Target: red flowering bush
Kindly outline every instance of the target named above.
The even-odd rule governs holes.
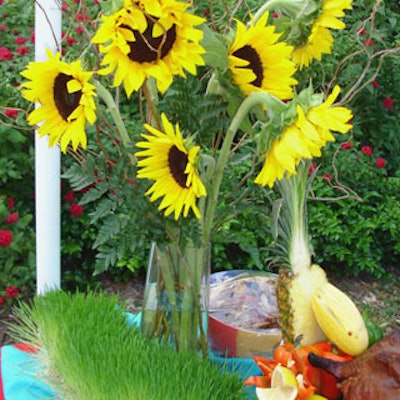
[[[378,277],[385,274],[385,268],[395,263],[400,254],[400,246],[398,239],[400,220],[400,178],[388,176],[387,161],[382,157],[380,149],[365,145],[361,146],[357,141],[348,141],[341,144],[331,144],[319,164],[318,174],[313,183],[312,198],[320,200],[309,202],[310,233],[313,239],[316,254],[321,259],[315,260],[329,269],[355,275],[362,271],[367,272]]]
[[[6,294],[10,299],[17,298],[19,295],[19,290],[14,286],[7,286],[5,290]]]
[[[12,236],[12,242],[8,233],[0,234],[0,265],[4,266],[5,270],[0,269],[1,285],[14,285],[22,290],[26,287],[34,288],[35,283],[36,263],[35,259],[34,210],[34,164],[34,130],[25,123],[28,106],[20,94],[19,86],[23,78],[20,73],[34,57],[34,1],[5,1],[1,6],[0,39],[0,131],[0,231],[8,231]],[[81,284],[86,287],[92,279],[95,256],[92,246],[95,240],[96,224],[90,225],[86,209],[93,211],[89,206],[83,206],[79,204],[81,193],[63,189],[61,228],[62,280],[73,288]],[[100,5],[94,1],[86,2],[85,7],[81,1],[66,0],[62,2],[63,24],[62,46],[72,57],[72,52],[79,52],[88,45],[88,37],[93,34]],[[72,161],[64,157],[62,168],[67,169]]]
[[[21,36],[19,36],[14,40],[15,44],[22,45],[20,44],[24,44],[29,40]]]
[[[6,230],[0,230],[0,247],[5,248],[11,245],[11,244],[13,240],[13,236],[11,232],[9,230],[5,229]]]
[[[5,222],[9,225],[16,223],[19,219],[18,214],[17,212],[8,212],[7,217],[6,216]]]
[[[61,251],[63,259],[62,272],[62,278],[64,287],[74,289],[79,285],[86,286],[96,282],[93,273],[93,267],[95,263],[95,253],[92,247],[95,240],[98,228],[98,224],[90,224],[89,212],[93,212],[93,207],[87,206],[84,207],[78,203],[82,200],[83,191],[73,191],[63,179],[62,184],[62,195],[61,212],[62,232]]]
[[[14,59],[13,58],[13,54],[8,48],[1,46],[0,47],[0,61],[5,61]]]
[[[3,308],[7,307],[8,308],[15,304],[16,300],[18,299],[20,295],[19,290],[17,287],[11,285],[6,287],[3,291],[1,287],[2,281],[2,279],[0,279],[0,315]]]
[[[379,168],[385,168],[386,164],[386,163],[385,159],[384,159],[380,157],[378,157],[375,162],[375,165]]]
[[[29,47],[25,46],[21,46],[16,49],[16,51],[17,53],[22,56],[30,53],[30,51]]]
[[[33,216],[30,210],[20,201],[15,201],[14,198],[0,194],[0,263],[1,267],[0,280],[0,291],[2,286],[7,286],[6,293],[9,299],[18,297],[17,287],[22,288],[25,294],[34,293],[35,275],[35,239],[34,230],[32,224],[33,220]]]
[[[368,156],[372,156],[372,148],[369,146],[365,146],[361,147],[361,152],[366,155]]]
[[[12,288],[18,288],[23,296],[34,293],[36,268],[35,259],[34,207],[32,195],[33,189],[34,154],[32,133],[25,121],[27,104],[20,95],[19,88],[22,78],[19,73],[27,62],[33,59],[34,44],[29,39],[34,27],[34,2],[5,1],[0,8],[1,21],[0,32],[0,183],[0,296],[5,298],[8,304],[17,297],[17,292]],[[7,287],[7,293],[2,290]]]
[[[391,111],[394,104],[394,103],[393,99],[389,97],[385,97],[382,101],[382,103],[383,107],[387,109],[387,111]]]
[[[357,142],[380,150],[380,156],[387,162],[385,167],[389,176],[396,176],[398,167],[400,163],[400,120],[399,115],[400,93],[398,89],[400,85],[400,60],[398,56],[400,51],[398,36],[398,23],[400,16],[400,9],[397,2],[378,2],[374,0],[356,0],[352,2],[353,11],[345,16],[346,28],[336,34],[332,55],[326,58],[331,58],[333,69],[337,65],[337,61],[346,57],[346,61],[336,70],[324,71],[324,77],[336,73],[338,77],[337,83],[343,88],[355,85],[359,77],[364,77],[360,91],[352,95],[349,105],[354,115],[353,124],[354,128],[352,134]],[[351,39],[356,35],[357,41]]]
[[[5,111],[4,115],[7,117],[12,118],[16,118],[18,116],[19,112],[19,110],[11,108],[7,108]]]
[[[346,150],[354,146],[353,145],[351,142],[346,142],[341,145],[342,150]]]
[[[68,203],[73,203],[75,198],[75,194],[74,191],[70,190],[71,191],[66,192],[63,197],[64,200]]]
[[[312,198],[322,200],[309,202],[309,226],[318,260],[325,268],[354,275],[362,271],[378,276],[384,275],[386,266],[397,265],[400,252],[399,234],[400,218],[400,125],[399,111],[400,93],[400,65],[398,37],[398,25],[390,22],[399,21],[400,8],[396,3],[371,0],[353,0],[353,11],[346,16],[346,29],[337,33],[331,57],[333,67],[344,56],[347,60],[336,70],[324,71],[325,76],[335,73],[340,87],[350,87],[356,84],[359,76],[365,78],[359,91],[353,93],[348,104],[353,112],[353,129],[350,137],[340,137],[341,143],[330,145],[321,160],[316,160],[319,168],[317,176],[313,183]],[[388,49],[392,49],[394,57],[383,55]],[[351,40],[353,34],[358,38],[357,43]],[[326,179],[326,174],[331,176],[330,180]]]
[[[78,217],[82,214],[84,210],[83,211],[83,206],[82,206],[78,204],[74,203],[70,205],[70,212],[73,217]]]

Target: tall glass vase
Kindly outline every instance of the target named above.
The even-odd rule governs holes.
[[[208,345],[207,341],[208,331],[209,279],[210,275],[210,246],[196,247],[188,246],[183,249],[176,245],[171,244],[162,247],[152,242],[143,300],[141,327],[143,334],[149,338],[157,338],[161,341],[172,344],[178,352],[194,352],[201,353],[203,357],[207,357]]]

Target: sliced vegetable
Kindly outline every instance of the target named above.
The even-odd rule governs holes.
[[[272,373],[275,368],[279,363],[276,360],[267,358],[266,357],[254,356],[253,358],[257,365],[263,373],[266,378],[270,381]]]
[[[292,351],[294,350],[295,346],[291,343],[284,343],[276,348],[274,352],[274,358],[277,362],[283,364],[281,365],[287,366],[288,362],[291,358]]]
[[[254,386],[262,388],[266,388],[270,387],[270,379],[269,382],[265,376],[251,376],[244,381],[244,385],[249,386]]]
[[[253,356],[254,360],[264,375],[251,377],[245,381],[245,385],[254,385],[260,388],[274,388],[278,386],[297,386],[297,392],[296,400],[307,400],[311,397],[320,395],[329,400],[338,400],[342,395],[341,391],[337,386],[337,381],[335,377],[327,372],[310,364],[309,359],[309,354],[314,354],[324,358],[338,362],[345,362],[355,358],[338,349],[332,344],[326,341],[322,341],[312,345],[297,347],[293,344],[289,343],[285,343],[277,347],[272,358]],[[297,383],[288,384],[288,376],[295,377]],[[277,376],[281,378],[281,383],[277,385]],[[269,396],[274,392],[268,392]]]
[[[297,374],[298,389],[298,393],[297,400],[304,400],[316,393],[317,389],[316,387],[311,384],[310,383],[307,379],[305,379],[304,375],[300,374],[298,376]]]

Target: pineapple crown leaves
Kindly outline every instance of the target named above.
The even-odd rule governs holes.
[[[271,232],[274,239],[274,251],[276,255],[272,262],[282,261],[285,266],[291,270],[305,266],[307,267],[311,265],[311,258],[313,251],[308,233],[307,212],[307,196],[311,188],[311,184],[316,174],[316,169],[310,176],[308,175],[310,162],[303,160],[298,167],[297,174],[285,179],[278,181],[277,186],[281,195],[280,199],[275,200],[272,206]]]

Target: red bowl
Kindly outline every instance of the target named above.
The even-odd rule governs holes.
[[[246,329],[235,321],[229,321],[229,315],[240,315],[248,309],[257,308],[257,300],[277,317],[277,308],[275,294],[275,287],[277,278],[276,274],[252,271],[235,270],[219,272],[211,275],[210,282],[210,310],[208,320],[208,328],[210,349],[218,356],[247,358],[255,355],[272,356],[273,350],[278,346],[282,339],[281,331],[277,327],[265,329]],[[258,290],[257,282],[265,278],[271,286],[271,290],[268,296],[265,296],[265,290]],[[214,302],[213,291],[219,299]],[[225,309],[228,316],[222,319]]]

